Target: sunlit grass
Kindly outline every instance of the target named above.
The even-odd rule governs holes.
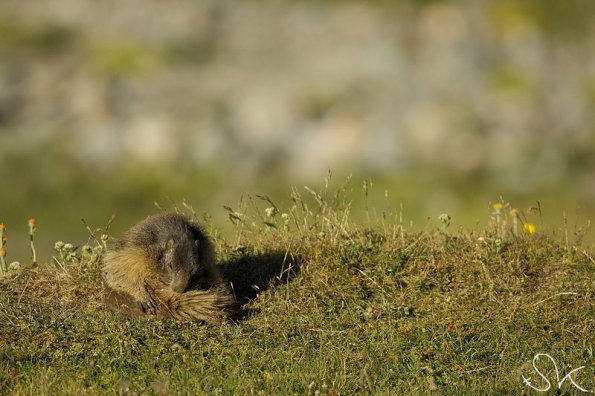
[[[595,344],[594,253],[566,238],[555,240],[538,228],[535,234],[525,231],[526,218],[514,232],[512,204],[506,227],[488,225],[484,230],[469,230],[453,227],[457,217],[436,216],[423,232],[410,227],[401,208],[383,212],[368,206],[369,220],[354,222],[351,214],[354,194],[372,194],[350,181],[334,188],[330,176],[321,188],[294,188],[283,205],[268,196],[246,195],[224,210],[233,231],[223,236],[211,221],[184,201],[177,208],[202,222],[213,237],[223,269],[240,273],[273,263],[280,267],[272,288],[237,284],[236,292],[251,295],[244,319],[218,327],[149,318],[133,321],[104,309],[99,261],[108,240],[109,226],[98,229],[87,228],[84,247],[58,242],[54,262],[40,264],[37,268],[11,272],[0,281],[0,388],[11,394],[151,394],[449,394],[521,394],[530,390],[522,383],[521,375],[537,377],[530,364],[536,352],[553,354],[565,372],[582,365],[587,367],[573,378],[586,389],[594,389],[595,358],[591,346]],[[282,276],[290,265],[296,277]],[[561,392],[575,391],[567,381]],[[543,369],[548,378],[556,378],[552,370]],[[484,216],[491,219],[493,207]]]
[[[7,254],[7,252],[4,246],[7,240],[7,239],[4,235],[5,230],[6,232],[6,227],[4,223],[0,223],[0,275],[6,273],[7,269],[6,260],[5,258]]]

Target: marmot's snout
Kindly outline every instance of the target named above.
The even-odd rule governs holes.
[[[189,288],[190,283],[187,275],[175,275],[172,279],[170,286],[172,290],[178,293],[182,293],[186,292]]]

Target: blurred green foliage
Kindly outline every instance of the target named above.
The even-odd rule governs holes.
[[[115,212],[113,233],[117,234],[144,216],[157,210],[153,201],[170,210],[185,199],[200,213],[209,213],[216,226],[226,233],[227,221],[222,206],[233,204],[246,193],[265,194],[286,204],[291,185],[303,186],[306,182],[281,168],[287,159],[282,147],[265,153],[257,171],[247,177],[241,168],[243,156],[255,155],[258,145],[245,138],[230,110],[238,100],[235,90],[223,91],[232,103],[219,96],[195,103],[185,97],[184,84],[179,81],[167,94],[172,97],[182,96],[187,107],[163,97],[163,112],[184,116],[216,108],[214,119],[192,128],[209,128],[211,122],[219,124],[231,150],[215,156],[217,160],[198,164],[177,157],[173,163],[157,158],[151,161],[127,161],[104,164],[83,161],[71,152],[78,148],[63,138],[105,116],[103,108],[89,114],[91,121],[70,116],[51,96],[32,99],[18,94],[32,90],[22,71],[41,65],[42,72],[33,75],[44,82],[45,63],[63,54],[66,61],[58,65],[59,81],[70,78],[79,63],[84,65],[78,76],[90,74],[99,87],[98,102],[115,109],[113,118],[122,117],[139,96],[110,97],[110,92],[129,83],[144,87],[151,85],[155,76],[169,68],[174,74],[186,72],[189,65],[201,67],[208,59],[224,52],[218,45],[227,32],[218,31],[215,25],[222,12],[219,3],[213,2],[207,20],[214,25],[172,38],[152,41],[139,34],[124,37],[113,32],[110,37],[64,19],[30,15],[0,3],[0,66],[7,64],[8,85],[20,84],[13,97],[2,97],[8,90],[0,91],[0,183],[0,221],[9,225],[9,256],[17,260],[27,256],[26,221],[33,216],[39,219],[40,252],[47,257],[56,239],[84,241],[83,216],[90,225],[104,226]],[[366,206],[376,211],[373,216],[399,212],[402,203],[404,222],[419,228],[434,226],[436,216],[445,212],[452,216],[452,227],[485,226],[490,201],[498,200],[500,195],[522,208],[542,202],[545,227],[557,232],[565,210],[569,222],[580,229],[595,215],[591,178],[595,167],[595,131],[593,123],[583,123],[580,143],[572,142],[561,134],[546,143],[539,140],[519,151],[518,163],[512,172],[482,162],[476,167],[458,173],[445,167],[443,157],[431,154],[428,161],[417,160],[415,151],[403,146],[410,163],[395,163],[393,171],[388,173],[354,163],[337,170],[336,181],[353,172],[354,216],[366,222]],[[595,2],[586,0],[557,1],[553,0],[490,0],[474,4],[492,25],[494,35],[523,26],[535,27],[546,42],[562,42],[569,48],[589,39],[595,15]],[[487,69],[487,86],[497,92],[518,93],[530,97],[534,106],[543,102],[543,92],[554,89],[533,77],[532,71],[512,62],[497,60],[468,66]],[[353,98],[362,95],[360,85],[347,86],[344,91],[323,88],[301,92],[295,110],[302,118],[300,125],[322,121],[327,117],[356,106]],[[434,5],[449,4],[464,8],[469,4],[463,1],[429,0],[389,1],[326,0],[307,2],[309,6],[325,8],[321,15],[329,15],[338,5],[358,3],[388,11],[407,9],[415,17]],[[473,125],[471,143],[483,138],[487,127],[473,115],[466,102],[455,100],[445,108],[462,112],[463,121]],[[575,83],[591,109],[595,109],[595,75],[590,74]],[[550,171],[536,169],[548,153],[544,147],[565,159],[550,166],[562,176],[549,176]],[[31,149],[21,137],[32,133],[31,124],[39,134],[56,134]],[[57,118],[63,122],[46,126],[44,118],[29,121],[25,109],[36,106],[46,119]],[[368,177],[374,182],[373,193],[365,200],[359,185]],[[264,5],[298,7],[296,2],[261,0]],[[535,129],[548,127],[548,117],[559,116],[553,112],[545,115]],[[482,147],[463,146],[467,151],[457,156],[481,153]],[[221,56],[227,62],[251,62],[240,56],[228,58]],[[276,32],[259,32],[274,44]],[[62,86],[47,84],[46,91],[61,91]],[[404,56],[414,56],[417,52],[404,48]],[[416,39],[406,38],[403,42],[412,46]],[[394,105],[404,107],[410,104],[408,100]],[[192,149],[183,144],[184,155]],[[547,77],[556,78],[557,68]],[[275,113],[276,109],[265,109],[265,113]],[[415,97],[419,93],[412,89],[410,96]],[[272,61],[258,54],[259,60]],[[147,113],[157,112],[148,106]],[[266,76],[266,65],[260,68]],[[147,22],[147,32],[153,27]]]
[[[28,23],[17,19],[10,19],[5,16],[0,16],[0,54],[8,55],[6,54],[22,53],[26,55],[49,55],[75,45],[79,38],[76,30],[62,24],[53,23],[49,22],[41,25]]]

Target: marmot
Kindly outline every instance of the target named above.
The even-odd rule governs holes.
[[[211,242],[202,230],[183,215],[175,214],[157,214],[149,217],[132,227],[105,253],[102,270],[106,286],[106,303],[112,307],[134,316],[147,314],[184,319],[197,319],[212,323],[220,323],[233,312],[234,298],[221,276],[215,263],[215,253]]]

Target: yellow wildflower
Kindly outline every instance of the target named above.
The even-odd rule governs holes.
[[[526,232],[527,232],[532,235],[536,233],[536,227],[534,224],[530,223],[525,223],[523,226]]]

